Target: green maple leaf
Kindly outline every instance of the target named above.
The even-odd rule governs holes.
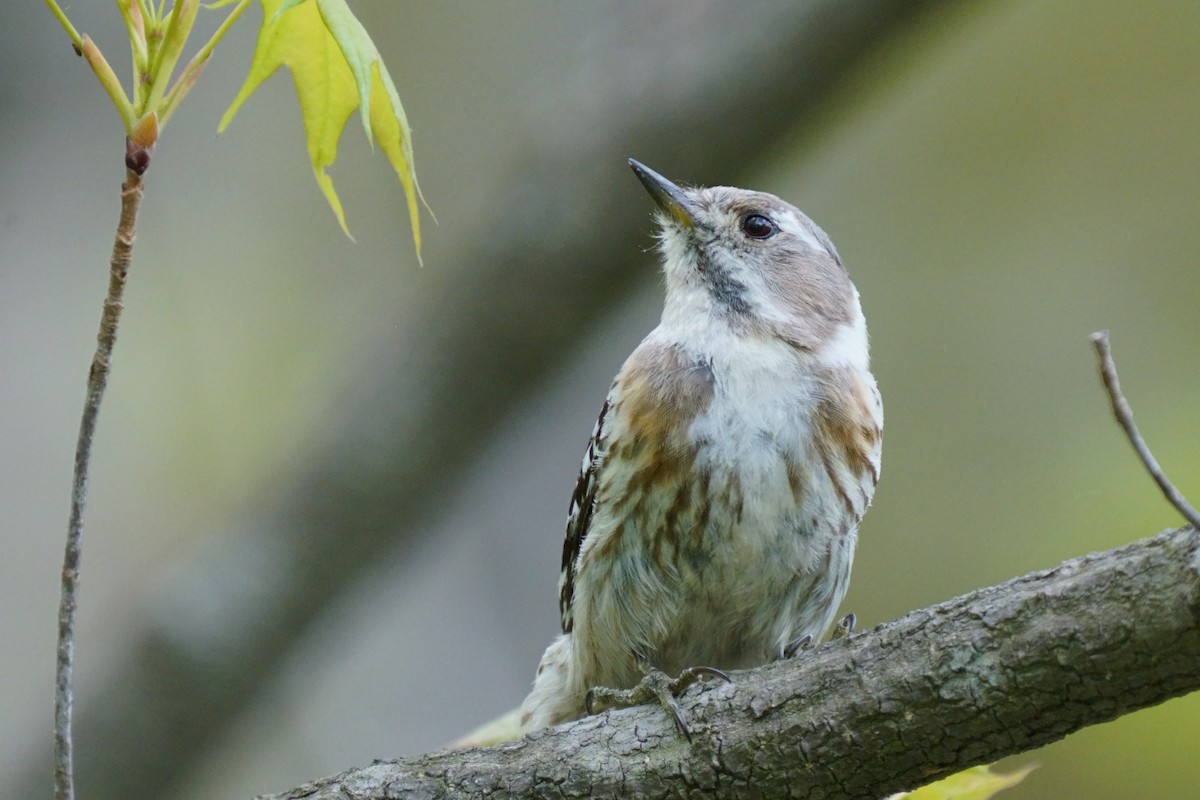
[[[335,162],[339,138],[351,114],[357,108],[368,140],[378,142],[400,179],[405,193],[416,251],[420,260],[419,190],[414,169],[410,131],[397,91],[373,42],[344,0],[261,0],[265,14],[249,73],[239,93],[221,119],[218,130],[223,131],[246,100],[263,81],[284,65],[291,71],[300,104],[310,161],[318,184],[346,235],[350,236],[342,206],[326,169]]]

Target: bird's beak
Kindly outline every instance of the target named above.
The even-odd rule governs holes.
[[[696,225],[696,207],[679,186],[632,158],[627,162],[660,208],[688,230],[694,229]]]

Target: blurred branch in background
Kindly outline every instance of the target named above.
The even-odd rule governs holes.
[[[657,704],[607,713],[491,748],[434,754],[398,762],[381,762],[273,796],[271,800],[380,800],[397,797],[459,798],[476,797],[679,797],[699,791],[711,799],[756,796],[820,797],[829,800],[872,800],[919,786],[972,766],[1037,748],[1077,730],[1200,689],[1200,532],[1186,527],[970,593],[792,659],[734,675],[732,684],[690,690],[682,700],[694,734],[689,744]]]
[[[933,0],[835,0],[758,6],[751,15],[739,5],[685,3],[658,16],[662,29],[612,32],[604,53],[613,72],[637,65],[638,83],[595,93],[573,131],[546,141],[532,120],[525,151],[514,154],[508,180],[493,190],[493,212],[470,230],[441,230],[435,235],[456,240],[453,259],[425,267],[445,274],[442,291],[410,316],[367,359],[342,414],[284,487],[245,514],[180,571],[144,610],[144,628],[110,684],[79,703],[77,768],[80,791],[91,800],[160,796],[167,794],[220,737],[258,690],[277,674],[278,666],[322,609],[390,547],[411,545],[438,486],[449,483],[512,405],[625,290],[644,266],[637,257],[640,231],[611,223],[622,213],[620,184],[629,180],[622,161],[607,163],[614,149],[680,175],[733,175],[749,169],[779,137],[815,123],[822,101],[838,91],[839,80],[886,38],[938,3]],[[14,786],[13,797],[44,797],[50,772],[48,751]],[[563,80],[564,99],[581,87]],[[668,30],[666,20],[681,20],[682,30]]]

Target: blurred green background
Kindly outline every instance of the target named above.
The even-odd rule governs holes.
[[[796,110],[797,132],[764,142],[750,169],[681,175],[669,159],[650,166],[678,180],[768,189],[802,206],[835,240],[861,292],[887,418],[882,482],[863,528],[848,605],[866,628],[950,596],[1179,525],[1112,422],[1086,335],[1110,328],[1124,386],[1149,444],[1177,485],[1200,501],[1200,321],[1200,139],[1200,3],[1023,1],[939,5],[874,50],[817,108]],[[418,176],[440,224],[426,220],[425,268],[415,265],[401,191],[381,154],[372,154],[352,123],[333,173],[358,243],[345,240],[310,177],[289,77],[275,76],[219,139],[214,129],[248,65],[257,11],[240,23],[162,138],[149,176],[125,317],[93,466],[78,652],[80,704],[115,676],[151,598],[164,591],[237,518],[314,454],[373,367],[364,354],[450,282],[472,276],[439,271],[481,219],[522,201],[505,193],[505,167],[517,154],[555,146],[588,101],[656,76],[595,68],[614,29],[681,37],[704,4],[359,3],[355,7],[387,60],[414,128]],[[443,480],[417,545],[385,559],[336,600],[217,746],[199,755],[177,797],[247,797],[381,758],[424,752],[520,701],[555,627],[561,529],[580,454],[610,377],[659,312],[646,202],[624,163],[652,143],[630,140],[588,166],[622,184],[631,233],[643,234],[626,255],[646,266],[583,339],[566,338],[465,470]],[[0,786],[27,768],[50,740],[54,617],[74,439],[116,218],[122,137],[115,114],[41,3],[6,3],[0,15],[0,309],[0,511],[0,675]],[[1191,696],[1090,729],[1016,761],[1042,764],[1012,798],[1195,797],[1200,698]],[[126,66],[116,11],[86,2],[68,11],[118,65]]]

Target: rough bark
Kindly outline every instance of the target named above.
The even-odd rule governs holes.
[[[692,688],[683,702],[695,739],[689,746],[659,706],[614,711],[535,734],[514,743],[474,751],[437,753],[401,761],[380,762],[273,796],[268,800],[379,800],[396,798],[637,797],[777,797],[872,800],[934,780],[955,771],[1048,744],[1074,731],[1200,688],[1200,534],[1186,527],[970,593],[840,641],[831,642],[799,658],[736,674],[732,684]]]
[[[284,489],[232,523],[144,609],[145,622],[128,657],[111,670],[115,680],[79,703],[76,765],[81,791],[91,799],[161,796],[177,785],[259,689],[325,606],[388,549],[406,543],[428,515],[435,488],[452,480],[511,405],[567,352],[566,345],[622,297],[646,264],[630,256],[645,247],[637,221],[646,215],[622,202],[629,180],[621,160],[635,143],[648,163],[670,162],[680,175],[736,175],[752,166],[781,136],[818,122],[820,101],[837,92],[839,81],[883,40],[938,3],[933,0],[834,0],[704,5],[682,0],[679,15],[659,15],[686,21],[686,36],[639,28],[610,31],[603,62],[595,65],[586,105],[571,100],[581,83],[564,79],[562,102],[577,110],[576,128],[547,143],[532,120],[525,152],[514,154],[508,181],[495,192],[503,198],[474,229],[454,232],[462,247],[438,272],[457,275],[409,317],[363,366],[364,384]],[[16,797],[46,796],[49,755],[14,785]],[[626,82],[593,80],[620,73]]]

